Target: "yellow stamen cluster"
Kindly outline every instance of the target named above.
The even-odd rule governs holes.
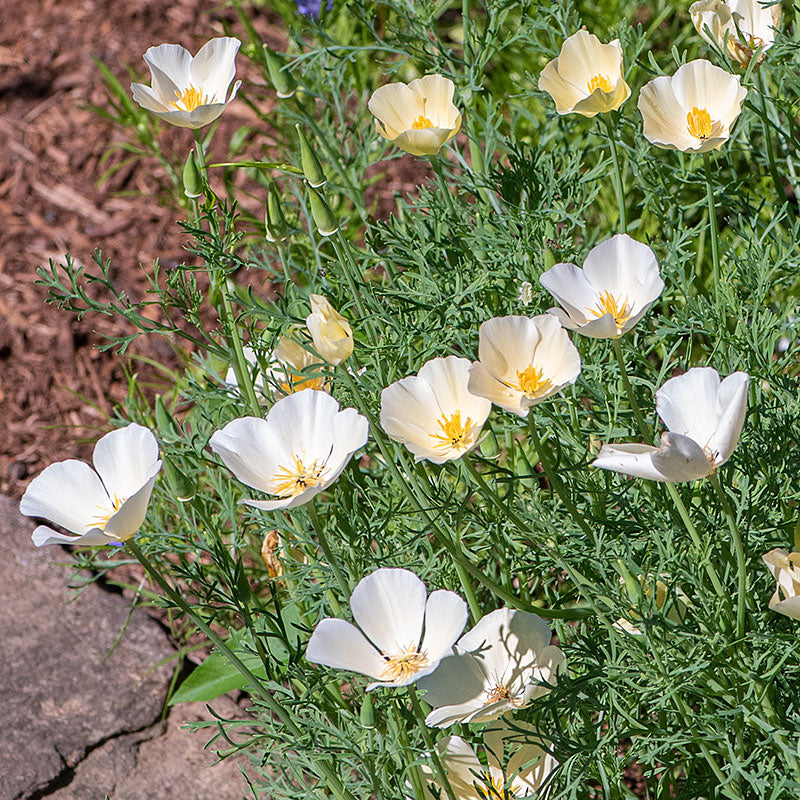
[[[293,467],[279,467],[273,478],[272,493],[280,497],[293,497],[303,492],[307,489],[321,484],[324,480],[325,464],[318,460],[307,466],[305,464],[303,458],[293,455]]]
[[[194,110],[199,106],[205,104],[205,99],[201,90],[197,90],[192,84],[181,93],[178,89],[175,91],[178,100],[172,102],[172,106],[178,109],[182,106],[184,110],[190,112]]]
[[[426,654],[418,650],[416,645],[410,645],[399,655],[391,657],[383,654],[386,664],[380,679],[386,681],[405,681],[429,665],[429,660]]]
[[[287,373],[288,380],[279,382],[279,387],[284,394],[290,394],[302,391],[306,389],[325,390],[325,379],[322,377],[302,377],[298,375]]]
[[[632,309],[629,304],[627,295],[616,298],[609,291],[601,293],[598,304],[592,308],[587,308],[587,312],[598,318],[611,313],[619,330],[632,316]]]
[[[503,685],[496,685],[494,688],[487,692],[487,698],[484,705],[487,705],[498,702],[502,700],[511,700],[512,696],[508,687]]]
[[[431,434],[432,438],[439,440],[438,447],[468,448],[474,443],[474,421],[468,416],[462,424],[460,409],[449,416],[444,415],[436,422],[444,434]]]
[[[488,772],[483,775],[484,780],[483,785],[476,781],[476,785],[479,795],[482,800],[515,800],[515,795],[512,791],[511,787],[506,787],[505,780],[501,777],[495,777]]]
[[[120,508],[127,498],[121,498],[114,494],[111,500],[111,508],[100,506],[94,506],[100,511],[89,520],[89,525],[93,528],[97,528],[104,530],[110,519]]]
[[[552,382],[548,379],[543,377],[543,372],[542,368],[531,364],[522,371],[517,371],[517,388],[530,399],[538,398],[544,395],[552,389]]]
[[[597,74],[587,83],[588,90],[590,94],[597,90],[598,88],[607,93],[611,92],[613,88],[609,78],[601,74]]]
[[[701,109],[693,107],[691,112],[687,113],[687,127],[690,134],[698,139],[705,140],[711,136],[712,130],[712,121],[709,113],[705,108]]]
[[[415,130],[427,129],[434,127],[433,123],[426,117],[421,114],[413,123],[411,127]]]

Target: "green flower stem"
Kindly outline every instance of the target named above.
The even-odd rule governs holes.
[[[718,496],[724,511],[736,554],[738,577],[737,622],[737,635],[743,638],[745,631],[745,623],[746,603],[748,588],[746,561],[742,539],[735,517],[728,498],[720,483],[716,473],[712,472],[708,477]]]
[[[705,152],[703,155],[710,229],[710,235],[712,255],[714,290],[714,297],[717,307],[719,303],[719,282],[720,278],[719,249],[719,234],[716,213],[712,179],[711,174],[711,165],[709,152]]]
[[[338,230],[331,238],[334,249],[341,264],[358,313],[363,323],[371,344],[377,345],[379,337],[374,325],[373,316],[367,313],[357,284],[364,283],[360,268],[353,257],[350,244]]]
[[[612,346],[619,368],[626,394],[637,424],[646,444],[651,440],[652,433],[648,429],[646,425],[631,384],[627,372],[621,346],[620,338],[614,338],[612,341]]]
[[[399,740],[407,755],[408,762],[412,762],[414,758],[409,739],[405,726],[398,718],[396,706],[391,705],[392,720],[397,731]],[[406,768],[408,774],[414,790],[414,795],[417,800],[425,800],[426,795],[419,768],[409,763]]]
[[[528,426],[529,436],[551,486],[578,525],[588,537],[593,537],[593,533],[583,517],[577,509],[559,476],[556,472],[547,450],[543,445],[536,429],[533,414],[529,411]]]
[[[281,705],[262,685],[260,681],[236,654],[190,606],[176,589],[172,587],[158,571],[148,557],[143,553],[134,540],[130,539],[126,543],[129,551],[142,565],[154,583],[158,584],[168,597],[206,636],[237,670],[245,677],[255,694],[281,722],[290,734],[298,740],[302,738],[303,732],[291,718]],[[318,761],[317,766],[329,789],[341,800],[356,800],[353,796],[343,785],[339,777],[326,761]]]
[[[620,233],[627,234],[627,215],[623,182],[621,167],[616,144],[616,135],[617,133],[611,120],[611,113],[602,115],[607,131],[614,172],[619,218],[619,225]]]
[[[779,207],[786,203],[786,198],[783,188],[783,182],[778,171],[773,149],[772,139],[766,101],[766,80],[763,71],[758,70],[758,92],[760,100],[760,114],[762,121],[769,170],[775,185]]]
[[[321,548],[338,584],[343,595],[347,600],[350,597],[352,590],[348,581],[331,547],[326,534],[324,526],[319,518],[313,503],[313,499],[305,505],[307,512],[311,521]]]
[[[440,190],[444,196],[449,210],[453,217],[457,217],[457,213],[452,195],[449,189],[449,185],[444,173],[442,166],[445,156],[441,155],[441,151],[438,155],[431,156],[429,160],[437,178],[437,183]]]
[[[407,685],[412,710],[419,724],[423,739],[435,771],[439,780],[440,784],[449,800],[457,800],[456,796],[436,751],[434,745],[430,732],[425,722],[425,715],[421,707],[414,683]]]

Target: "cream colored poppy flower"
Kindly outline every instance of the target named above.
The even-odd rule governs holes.
[[[692,4],[689,10],[695,27],[704,39],[724,49],[726,45],[729,56],[743,67],[747,67],[756,51],[762,49],[759,61],[763,60],[764,54],[774,43],[775,31],[779,29],[782,15],[781,4],[766,5],[760,0],[701,0]]]
[[[438,74],[431,74],[407,83],[391,83],[378,88],[368,102],[369,111],[376,117],[376,126],[379,134],[409,154],[420,156],[436,155],[443,145],[457,133],[461,124],[461,115],[453,102],[455,85],[452,81]]]
[[[580,355],[559,322],[553,315],[546,314],[533,317],[509,316],[490,319],[481,325],[479,331],[479,359],[470,369],[468,388],[471,393],[488,399],[495,404],[520,416],[527,416],[529,408],[556,393],[576,380],[581,368]]]
[[[777,582],[777,587],[769,603],[770,609],[796,620],[800,620],[800,552],[789,552],[781,548],[775,548],[762,557]]]
[[[521,709],[537,698],[549,692],[549,686],[556,683],[556,674],[565,657],[560,648],[550,645],[552,635],[547,623],[535,614],[502,607],[482,617],[473,628],[461,637],[453,648],[453,654],[445,657],[435,672],[421,680],[419,686],[425,691],[424,700],[434,708],[425,720],[430,727],[447,727],[455,723],[476,723],[492,720],[507,712]]]
[[[614,40],[608,44],[601,43],[598,37],[583,30],[579,30],[564,41],[558,57],[550,61],[541,72],[538,83],[539,89],[550,94],[554,101],[559,114],[576,113],[589,117],[616,109],[630,96],[630,89],[623,76],[622,52],[619,40]]]
[[[491,410],[491,402],[470,392],[467,387],[471,363],[468,359],[450,356],[427,361],[416,376],[409,376],[386,387],[381,394],[380,424],[391,438],[404,444],[414,455],[417,461],[425,459],[438,464],[458,458],[476,446],[483,425]]]
[[[248,505],[268,511],[298,506],[305,503],[335,482],[356,451],[365,445],[368,437],[368,421],[351,408],[340,410],[338,402],[325,392],[310,389],[286,396],[274,404],[265,418],[249,417],[235,419],[213,434],[209,442],[211,448],[241,483],[278,498],[266,501],[247,499],[240,501]]]
[[[159,459],[157,440],[150,430],[132,422],[125,427],[110,432],[97,441],[93,454],[94,469],[84,462],[72,459],[51,464],[28,485],[20,504],[20,511],[23,515],[48,519],[74,535],[65,535],[43,525],[34,530],[32,538],[35,545],[58,544],[103,545],[131,538],[144,522],[152,490],[162,463]]]
[[[305,657],[310,662],[364,674],[375,679],[366,689],[370,691],[380,686],[395,687],[405,686],[434,671],[441,660],[451,649],[467,621],[467,605],[458,594],[445,590],[437,590],[428,595],[425,585],[414,573],[404,569],[381,568],[362,579],[354,589],[350,598],[351,611],[357,626],[337,617],[320,620],[309,641]]]
[[[459,736],[447,736],[436,743],[435,749],[454,794],[457,800],[516,800],[527,797],[545,798],[546,794],[542,790],[551,774],[558,764],[552,755],[536,745],[523,743],[513,749],[513,744],[519,735],[517,731],[505,728],[495,728],[487,731],[483,738],[487,758],[488,768],[482,764],[472,746]],[[433,769],[423,763],[421,769],[425,777],[425,800],[433,800],[437,796],[429,788],[430,782],[437,786],[439,798],[446,796]],[[505,750],[514,750],[506,760]]]
[[[643,133],[650,142],[661,148],[700,153],[720,148],[729,138],[731,129],[740,113],[742,103],[747,91],[741,84],[740,77],[733,75],[703,59],[684,63],[673,76],[661,76],[651,81],[641,89],[638,106],[643,118]]]
[[[665,288],[655,255],[650,247],[624,234],[619,234],[593,247],[587,256],[582,269],[571,263],[559,263],[541,275],[540,282],[564,308],[548,309],[564,327],[594,338],[618,338],[634,327]]]
[[[309,295],[312,312],[306,319],[306,324],[314,345],[314,349],[329,363],[336,365],[347,359],[353,353],[354,343],[352,329],[349,323],[331,304],[325,297],[317,294]]]
[[[205,126],[219,117],[238,92],[241,81],[236,82],[228,95],[230,85],[235,75],[235,58],[242,42],[232,37],[223,37],[209,40],[194,57],[182,46],[174,44],[164,44],[149,48],[143,57],[150,70],[152,86],[136,83],[131,84],[133,99],[141,106],[173,125],[194,129]]]
[[[656,393],[656,408],[669,431],[662,435],[659,448],[644,444],[626,444],[604,445],[592,466],[642,478],[671,483],[698,480],[712,473],[729,459],[739,439],[746,413],[749,379],[746,373],[736,372],[721,380],[715,368],[691,368],[684,374],[666,381]]]
[[[652,575],[644,576],[639,574],[638,581],[645,595],[653,600],[656,610],[661,611],[665,606],[670,596],[670,586],[658,577],[655,582],[656,591],[653,599]],[[688,609],[691,605],[690,600],[680,587],[675,587],[673,601],[667,613],[666,618],[674,622],[682,622],[686,617]],[[641,631],[629,618],[619,618],[613,625],[631,635],[638,636],[642,635]],[[629,614],[631,618],[638,619],[639,615],[637,609],[631,608]],[[620,583],[624,584],[626,580],[620,576]],[[668,575],[662,576],[669,579]]]

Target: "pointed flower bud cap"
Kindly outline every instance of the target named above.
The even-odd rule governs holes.
[[[403,444],[414,454],[416,462],[423,459],[439,464],[459,458],[477,446],[482,428],[491,410],[491,402],[470,392],[468,388],[470,360],[455,356],[430,360],[414,375],[402,379],[385,388],[381,394],[380,422],[382,427],[391,438]]]
[[[646,84],[640,92],[638,107],[643,119],[643,133],[651,143],[661,148],[693,153],[702,153],[721,148],[730,136],[731,130],[741,111],[741,105],[748,90],[741,85],[741,79],[703,59],[698,59],[682,65],[673,76],[660,76]]]
[[[311,313],[306,319],[307,328],[312,337],[314,348],[328,363],[336,365],[344,361],[352,354],[354,347],[352,329],[349,323],[331,304],[323,295],[311,294],[309,298],[311,305]]]
[[[194,151],[190,150],[183,169],[183,178],[184,192],[186,196],[191,199],[201,196],[204,192],[203,179],[194,159]]]
[[[339,230],[339,226],[335,217],[330,207],[324,197],[316,189],[309,187],[309,200],[311,209],[312,217],[320,235],[327,237],[333,235]]]
[[[158,458],[158,444],[152,432],[143,426],[133,423],[100,437],[95,446],[93,456],[94,469],[82,461],[68,460],[51,464],[29,484],[19,505],[22,515],[47,519],[71,533],[66,536],[42,524],[34,530],[32,537],[35,546],[50,544],[106,545],[130,539],[141,526],[145,518],[153,486],[163,463]]]
[[[499,725],[486,731],[483,741],[488,769],[480,759],[473,746],[459,736],[446,736],[435,743],[435,750],[450,785],[457,800],[473,800],[477,798],[508,798],[545,797],[547,780],[559,764],[551,754],[537,745],[528,743],[527,739],[537,739],[536,731],[531,730],[530,735],[520,739],[521,724],[515,720],[514,729]],[[426,782],[439,788],[439,797],[446,796],[437,773],[424,762],[420,767]],[[426,798],[433,798],[435,794],[426,790]],[[514,752],[506,762],[507,751]]]
[[[765,554],[762,558],[777,582],[777,587],[769,603],[770,609],[800,622],[800,552],[789,552],[781,548],[776,548]]]
[[[665,288],[655,255],[650,247],[624,234],[619,234],[595,246],[587,256],[582,269],[571,263],[559,263],[541,275],[540,282],[563,307],[549,309],[563,327],[593,338],[619,338],[634,327]]]
[[[171,124],[196,130],[216,120],[234,99],[242,82],[237,80],[229,94],[229,89],[235,75],[235,58],[242,42],[230,36],[209,40],[194,57],[184,48],[175,44],[165,44],[149,48],[143,57],[151,72],[151,86],[135,83],[131,85],[133,99],[141,106]]]
[[[556,318],[548,314],[533,317],[521,316],[496,317],[485,322],[479,328],[479,360],[470,367],[468,390],[474,395],[485,398],[497,405],[522,417],[528,416],[530,407],[550,397],[576,381],[581,369],[581,361],[577,350]]]
[[[267,64],[267,69],[271,81],[276,91],[278,98],[285,99],[293,96],[296,91],[296,83],[293,77],[277,54],[266,45],[264,45],[264,52]]]
[[[763,4],[757,0],[700,0],[691,5],[689,9],[694,26],[705,40],[723,49],[727,46],[727,51],[730,58],[746,69],[756,51],[760,50],[759,63],[763,60],[765,52],[774,44],[776,31],[780,28],[782,13],[780,2],[772,5]]]
[[[546,622],[532,613],[503,608],[483,616],[474,627],[460,638],[449,655],[444,658],[435,672],[420,680],[419,687],[426,692],[424,699],[433,709],[426,719],[427,726],[444,728],[457,723],[478,723],[492,720],[508,712],[519,710],[549,692],[565,659],[564,653],[557,647],[550,645],[552,634]]]
[[[656,408],[668,431],[662,435],[659,448],[644,444],[605,444],[592,465],[598,468],[656,481],[673,483],[698,480],[707,476],[728,461],[739,439],[746,414],[749,380],[747,373],[737,372],[722,380],[715,368],[691,368],[684,374],[666,381],[656,393]]]
[[[378,88],[369,100],[368,108],[376,119],[376,127],[379,134],[406,152],[418,156],[436,155],[444,144],[457,134],[461,124],[461,115],[453,102],[455,87],[454,82],[437,73],[413,80],[409,83],[391,83]]]
[[[283,213],[282,200],[277,187],[275,183],[270,182],[267,193],[267,200],[265,216],[265,238],[271,242],[284,241],[288,236],[288,225]]]
[[[309,185],[314,188],[318,188],[324,185],[327,180],[322,165],[313,149],[310,145],[306,136],[299,123],[295,125],[297,131],[300,143],[301,155],[301,162],[305,178]]]
[[[548,93],[553,98],[558,114],[577,113],[588,117],[618,109],[630,95],[630,89],[624,78],[622,49],[618,39],[603,45],[596,35],[580,30],[564,41],[558,57],[550,61],[541,72],[538,84],[539,89]]]
[[[393,687],[406,686],[433,672],[462,632],[467,620],[467,608],[463,598],[448,590],[437,590],[428,595],[425,584],[413,573],[404,569],[380,568],[360,581],[351,594],[350,605],[355,625],[342,619],[326,618],[318,623],[308,643],[306,657],[309,662],[360,673],[376,679],[366,689],[370,691],[380,686]]]
[[[273,405],[265,418],[248,417],[236,419],[212,435],[209,445],[242,484],[278,498],[266,501],[247,499],[240,501],[246,505],[268,511],[290,508],[306,503],[336,481],[356,451],[365,445],[368,437],[368,421],[352,408],[340,410],[338,402],[323,390],[308,389],[283,397]]]

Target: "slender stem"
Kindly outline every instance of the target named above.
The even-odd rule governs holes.
[[[766,102],[766,81],[763,71],[758,70],[758,92],[760,100],[761,113],[769,171],[775,184],[779,206],[781,206],[786,202],[786,198],[783,187],[783,182],[778,171],[773,150],[773,146],[768,112]]]
[[[299,739],[304,734],[280,704],[262,685],[260,681],[244,663],[213,630],[189,605],[180,594],[158,571],[155,566],[132,539],[126,542],[129,551],[142,565],[154,583],[158,584],[168,597],[206,636],[228,660],[247,680],[254,692],[287,729],[291,735]],[[329,789],[341,800],[356,800],[353,796],[343,785],[340,779],[327,762],[320,761],[316,764]]]
[[[736,554],[738,575],[737,622],[737,635],[743,638],[745,631],[745,624],[746,602],[748,587],[745,553],[741,536],[734,513],[727,496],[720,483],[716,473],[712,472],[708,477],[719,498],[724,511]]]
[[[612,340],[612,347],[619,366],[620,372],[625,390],[638,427],[646,443],[650,440],[651,434],[646,425],[637,401],[627,372],[619,338],[616,338]]]
[[[350,243],[344,238],[340,231],[331,237],[335,252],[343,268],[344,273],[358,313],[364,325],[369,338],[372,344],[377,345],[378,339],[378,334],[375,328],[373,317],[366,310],[357,285],[364,283],[361,271],[352,255]]]
[[[711,172],[710,154],[706,151],[703,155],[710,229],[710,235],[712,256],[715,304],[719,305],[719,282],[720,276],[719,255],[718,228]]]
[[[392,720],[397,730],[399,740],[408,755],[408,762],[412,762],[414,759],[407,731],[404,724],[398,719],[397,708],[394,704],[391,708]],[[406,768],[414,790],[414,795],[417,800],[425,800],[427,794],[425,791],[419,768],[410,764]]]
[[[306,505],[306,509],[310,518],[321,548],[335,577],[338,584],[343,595],[346,599],[350,597],[352,591],[350,585],[343,572],[337,558],[334,553],[327,538],[324,526],[318,516],[312,500]]]
[[[550,459],[549,453],[540,440],[534,421],[533,414],[529,412],[528,429],[530,438],[536,451],[537,455],[551,486],[555,491],[579,527],[589,536],[593,536],[591,529],[577,509],[564,485],[556,471]]]
[[[627,215],[623,182],[621,167],[617,149],[616,138],[616,131],[612,122],[610,113],[603,115],[608,135],[610,149],[614,171],[615,183],[619,217],[619,227],[621,233],[627,234]]]
[[[457,215],[455,204],[442,168],[442,165],[444,157],[441,153],[430,157],[430,163],[436,175],[439,188],[446,198],[446,202],[449,210],[454,217]]]
[[[425,716],[420,704],[416,689],[413,683],[407,686],[409,696],[412,710],[419,724],[423,739],[440,784],[447,796],[449,800],[457,800],[453,789],[449,781],[447,774],[442,765],[434,746],[430,732],[425,722]]]

